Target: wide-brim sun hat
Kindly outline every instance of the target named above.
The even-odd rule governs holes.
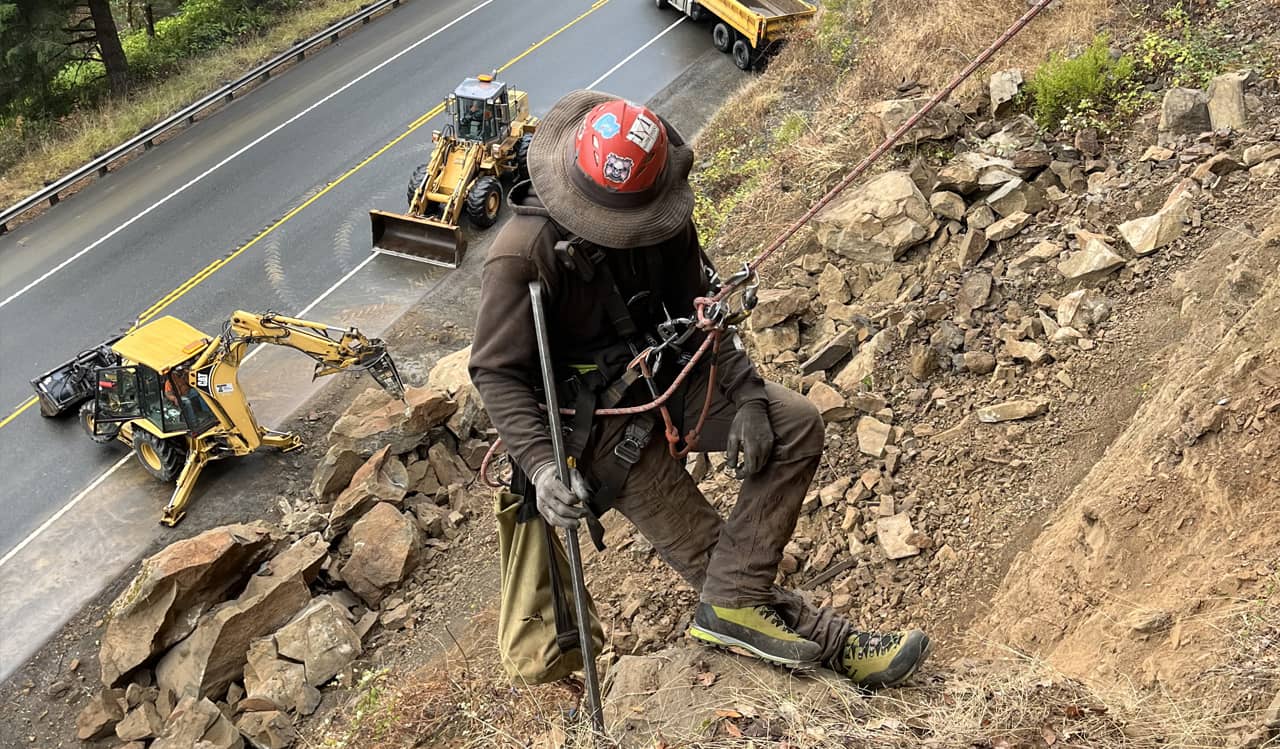
[[[667,135],[666,164],[653,186],[642,195],[613,192],[588,178],[575,162],[577,137],[587,115],[598,105],[620,98],[609,94],[588,90],[578,90],[568,94],[558,101],[541,121],[530,144],[527,163],[534,190],[552,218],[566,229],[588,241],[606,248],[627,249],[655,245],[674,237],[684,230],[693,215],[694,199],[688,177],[693,161],[693,151],[669,123],[663,122]]]

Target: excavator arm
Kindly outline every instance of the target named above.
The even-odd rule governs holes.
[[[379,339],[370,339],[354,327],[342,329],[323,324],[271,313],[259,314],[236,310],[232,315],[222,334],[202,355],[193,369],[199,371],[219,362],[238,367],[250,345],[260,343],[288,347],[303,353],[316,362],[314,377],[331,375],[349,369],[368,371],[378,384],[397,399],[402,399],[404,394],[403,384],[384,343]]]
[[[354,327],[345,329],[271,313],[259,314],[236,310],[225,325],[221,334],[209,342],[190,367],[190,385],[199,391],[218,419],[218,425],[210,431],[189,435],[186,462],[177,480],[177,486],[162,516],[162,523],[173,526],[180,520],[202,469],[210,460],[229,454],[244,455],[264,445],[287,451],[302,447],[301,439],[296,434],[276,432],[259,426],[238,381],[238,371],[250,346],[260,343],[287,347],[301,352],[315,361],[315,378],[347,370],[366,370],[382,388],[401,401],[404,396],[404,386],[384,343],[367,337]]]

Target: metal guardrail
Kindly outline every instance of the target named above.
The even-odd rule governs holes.
[[[366,24],[382,11],[399,6],[408,0],[375,0],[359,11],[337,22],[253,69],[135,136],[15,203],[0,213],[0,236],[7,232],[9,222],[46,201],[51,207],[60,201],[60,193],[81,180],[95,175],[100,177],[109,173],[111,165],[139,147],[150,151],[158,137],[177,127],[193,124],[198,113],[212,106],[233,100],[237,91],[250,85],[268,80],[274,70],[284,65],[303,60],[309,51],[328,42],[336,42],[345,31],[357,25]]]

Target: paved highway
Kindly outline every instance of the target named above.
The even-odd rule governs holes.
[[[429,133],[443,118],[427,116],[463,77],[498,69],[503,80],[530,93],[533,114],[543,114],[557,96],[590,85],[643,101],[682,76],[693,63],[731,68],[727,58],[708,53],[708,30],[636,0],[559,1],[485,0],[414,0],[149,152],[0,240],[0,405],[0,513],[0,630],[0,679],[17,667],[56,627],[161,535],[199,531],[196,513],[174,532],[153,525],[169,489],[147,478],[120,446],[98,447],[84,437],[74,419],[46,420],[28,406],[29,378],[140,318],[170,313],[214,333],[234,308],[283,311],[341,324],[354,321],[375,335],[409,305],[456,291],[442,280],[473,282],[484,243],[473,243],[473,255],[456,275],[408,261],[369,254],[366,212],[371,207],[403,211],[406,175],[429,155]],[[289,377],[266,373],[280,352],[265,353],[247,368],[245,385],[270,422],[286,418],[308,393],[309,364],[298,358],[279,358]],[[196,507],[211,487],[197,488]]]

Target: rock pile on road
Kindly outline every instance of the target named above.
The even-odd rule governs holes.
[[[112,607],[100,645],[103,687],[80,713],[76,732],[83,741],[115,736],[132,748],[283,749],[296,741],[294,721],[315,711],[323,698],[319,688],[337,679],[352,684],[358,659],[373,628],[402,629],[414,625],[413,605],[395,593],[436,546],[445,545],[468,518],[456,504],[488,446],[476,439],[485,424],[478,398],[465,377],[467,350],[443,360],[432,373],[430,387],[408,389],[402,403],[373,388],[359,396],[333,426],[327,452],[314,473],[311,499],[283,500],[280,528],[259,524],[220,526],[170,546],[144,561],[137,576]]]

